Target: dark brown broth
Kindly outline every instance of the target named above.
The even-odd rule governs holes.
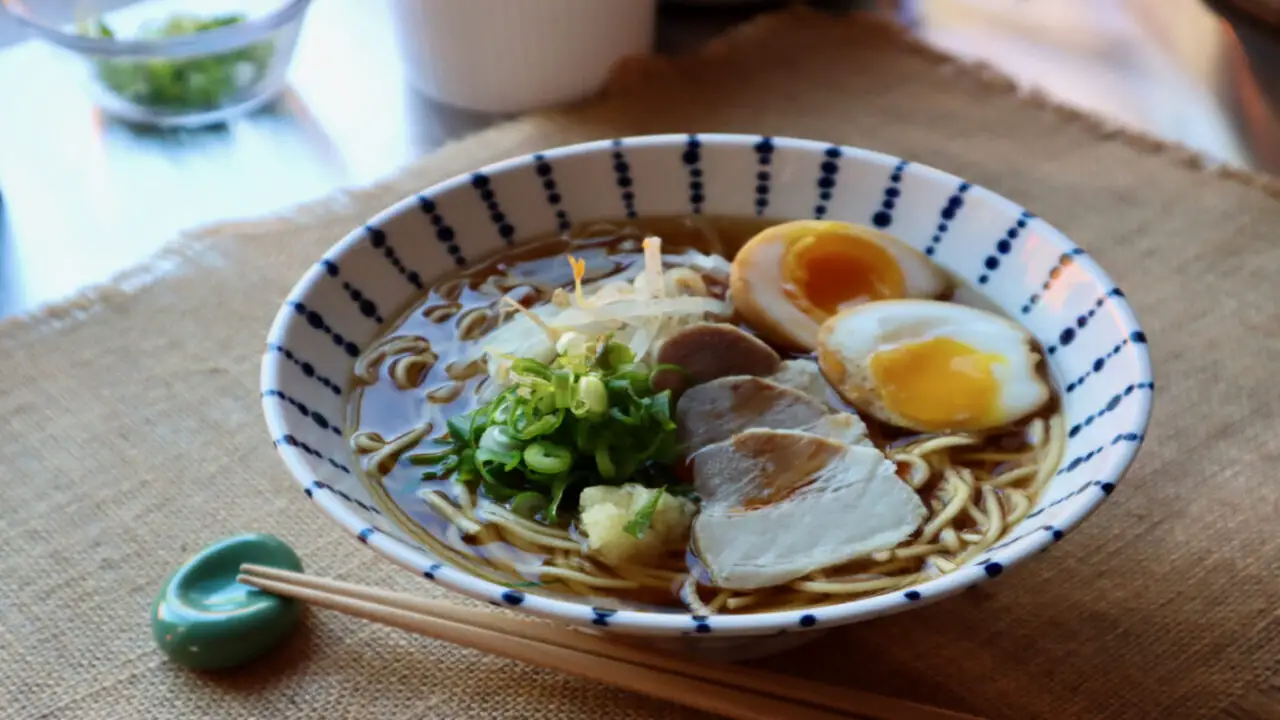
[[[456,322],[466,311],[490,305],[498,295],[486,294],[480,289],[489,277],[503,272],[544,288],[572,287],[572,273],[564,254],[571,253],[586,260],[589,279],[615,274],[643,260],[634,245],[647,233],[662,237],[664,252],[676,253],[689,249],[731,258],[751,236],[776,223],[756,218],[700,218],[673,217],[626,221],[627,231],[619,232],[619,224],[590,223],[573,228],[570,241],[560,236],[548,236],[521,244],[461,273],[450,274],[438,281],[431,291],[386,328],[384,335],[415,335],[427,338],[440,358],[419,388],[402,391],[389,379],[385,362],[377,382],[353,391],[348,416],[348,434],[373,431],[391,440],[418,425],[431,407],[424,392],[451,382],[444,370],[450,361],[467,361],[478,357],[483,340],[463,342],[457,338]],[[422,481],[420,469],[403,461],[379,482],[364,481],[382,506],[411,525],[405,529],[416,535],[423,530],[440,539],[449,524],[425,505],[417,492],[435,488],[456,501],[459,486],[450,480]],[[905,445],[928,437],[876,421],[868,415],[862,415],[870,438],[880,448]],[[977,449],[992,451],[1014,451],[1027,448],[1026,427],[1034,418],[990,434]],[[440,438],[444,433],[443,417],[466,412],[475,406],[481,378],[466,381],[464,390],[454,401],[436,406],[441,416],[428,438]],[[450,301],[439,292],[456,277],[469,280],[456,300],[462,307],[452,321],[437,324],[425,318],[424,312]],[[608,592],[630,603],[666,610],[683,608],[674,587],[669,595],[653,590]],[[706,585],[710,585],[709,574],[693,552],[686,552],[686,567]],[[838,409],[853,410],[830,386],[827,400]],[[1033,417],[1045,418],[1056,412],[1058,399],[1056,392],[1051,403]],[[813,354],[779,351],[784,357],[816,359]],[[841,567],[841,575],[859,572],[858,562]],[[512,582],[528,581],[534,578],[503,578],[495,571],[493,580]],[[486,557],[485,546],[471,545],[479,557]],[[741,328],[752,331],[744,321],[734,320]],[[528,555],[507,545],[506,552]],[[1051,387],[1046,370],[1042,362],[1040,370]],[[356,457],[357,467],[366,467],[362,457]],[[957,295],[976,298],[976,293],[964,292]],[[992,306],[966,302],[992,311]],[[995,462],[981,468],[995,470]]]

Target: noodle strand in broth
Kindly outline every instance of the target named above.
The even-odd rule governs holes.
[[[572,274],[559,255],[569,250],[582,259],[597,283],[639,276],[642,238],[651,233],[664,238],[664,262],[679,269],[665,278],[690,297],[725,297],[725,280],[693,266],[680,266],[677,257],[687,248],[730,258],[740,244],[767,224],[760,220],[700,218],[658,219],[624,227],[601,223],[573,235],[576,239],[551,238],[521,246],[471,270],[438,282],[423,300],[356,360],[350,422],[352,450],[374,497],[423,530],[413,534],[442,561],[497,582],[632,607],[661,608],[698,614],[759,612],[834,603],[902,588],[952,571],[996,545],[1009,527],[1025,518],[1062,459],[1065,443],[1064,423],[1055,403],[1023,423],[991,431],[915,436],[864,416],[872,440],[896,466],[899,477],[917,493],[927,513],[920,529],[902,544],[774,587],[745,591],[717,588],[694,552],[666,553],[641,564],[605,565],[584,552],[584,539],[575,525],[552,525],[526,517],[447,476],[423,480],[411,455],[428,452],[446,436],[431,434],[446,420],[474,409],[493,384],[480,350],[485,337],[504,319],[541,303],[562,302],[574,285]]]

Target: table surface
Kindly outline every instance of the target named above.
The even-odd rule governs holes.
[[[11,19],[0,19],[0,316],[27,312],[101,282],[142,261],[186,230],[223,220],[271,214],[342,188],[371,184],[442,143],[501,119],[442,107],[413,93],[403,81],[384,3],[365,0],[315,0],[306,20],[285,95],[271,108],[214,130],[164,132],[126,127],[103,118],[87,98],[79,60],[38,41],[22,39]],[[1220,162],[1280,173],[1280,131],[1273,99],[1280,96],[1277,42],[1269,30],[1236,17],[1225,20],[1197,0],[903,0],[902,17],[925,41],[959,56],[986,61],[1023,83],[1133,128],[1187,145]],[[659,25],[659,50],[683,53],[767,5],[745,7],[663,6]],[[863,10],[878,3],[851,0],[836,4]]]

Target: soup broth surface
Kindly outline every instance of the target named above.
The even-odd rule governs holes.
[[[874,587],[874,580],[901,571],[918,572],[921,559],[865,559],[827,570],[817,581],[873,579],[867,592],[802,592],[786,587],[760,591],[738,604],[711,585],[711,577],[692,550],[663,560],[662,571],[671,573],[670,586],[619,589],[585,588],[532,572],[520,574],[501,569],[508,566],[535,568],[563,551],[465,537],[456,524],[419,497],[424,490],[436,491],[455,506],[475,505],[474,492],[449,477],[423,480],[423,468],[405,460],[412,453],[432,452],[446,435],[445,420],[476,408],[488,377],[480,359],[486,335],[516,311],[503,296],[529,307],[548,300],[554,288],[573,289],[573,272],[565,257],[568,253],[585,261],[587,279],[594,280],[633,270],[644,262],[639,242],[648,234],[661,237],[664,260],[689,249],[730,259],[749,238],[777,222],[757,218],[677,217],[583,224],[566,235],[535,238],[479,264],[439,279],[428,293],[387,327],[383,337],[407,339],[362,374],[358,364],[348,414],[348,434],[353,440],[355,462],[381,509],[445,560],[496,582],[551,595],[590,596],[592,602],[642,609],[683,612],[692,609],[677,578],[693,575],[705,600],[716,595],[719,612],[752,612],[845,601],[853,597],[900,588],[901,583]],[[981,436],[977,443],[964,448],[963,465],[984,478],[997,477],[1021,463],[1058,409],[1056,398],[1032,417]],[[920,445],[933,437],[893,427],[861,413],[872,442],[893,459],[892,450]],[[956,281],[950,300],[992,310],[979,294]],[[975,514],[955,519],[951,529],[958,534],[984,532],[971,518],[982,516],[979,508]],[[416,431],[422,436],[402,453],[367,449],[413,439]],[[926,503],[935,502],[935,480],[919,490]],[[838,410],[853,410],[831,389],[827,399]],[[722,284],[707,283],[712,296],[723,298],[728,289]],[[414,362],[426,352],[434,362]],[[779,350],[784,357],[812,357]],[[586,557],[574,561],[601,568]],[[573,538],[578,534],[572,523],[567,528]],[[899,463],[900,475],[911,471]],[[734,323],[751,332],[738,318]],[[1022,481],[1008,488],[1026,487]]]

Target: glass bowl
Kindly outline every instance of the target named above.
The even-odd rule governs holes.
[[[4,8],[36,35],[83,58],[96,102],[110,115],[126,121],[168,127],[188,127],[217,123],[269,103],[283,87],[304,13],[311,0],[177,0],[170,2],[147,2],[102,16],[82,12],[89,3],[80,3],[80,20],[68,26],[55,13],[55,4],[25,0],[0,0]]]

